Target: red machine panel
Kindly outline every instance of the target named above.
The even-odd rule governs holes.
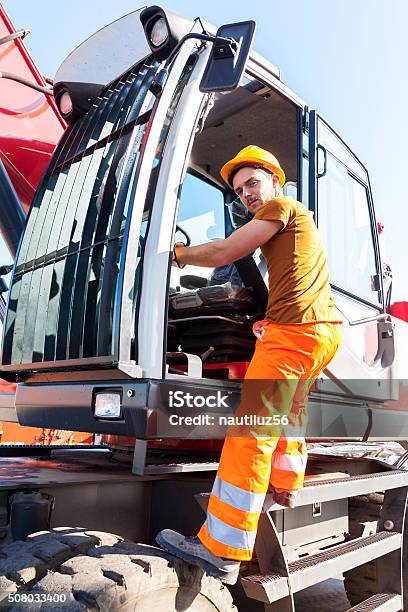
[[[27,212],[37,186],[55,147],[65,129],[66,125],[59,113],[53,98],[9,79],[1,78],[0,115],[0,155],[23,206]],[[16,74],[41,86],[46,86],[46,82],[39,72],[20,37],[8,42],[3,40],[16,30],[2,6],[0,4],[0,71]]]

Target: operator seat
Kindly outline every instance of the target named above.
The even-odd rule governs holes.
[[[265,297],[260,281],[256,284],[258,295],[253,288],[241,287],[228,282],[222,285],[209,286],[170,295],[169,302],[168,351],[174,352],[181,351],[198,355],[207,363],[246,361],[250,360],[254,350],[255,338],[252,332],[252,322],[264,316],[264,301],[261,305],[258,296]],[[243,272],[243,281],[252,277],[253,268],[250,262],[237,262]],[[251,257],[253,265],[257,268]]]

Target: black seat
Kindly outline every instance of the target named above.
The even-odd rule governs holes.
[[[253,353],[255,339],[252,333],[251,326],[252,322],[256,316],[258,305],[252,290],[228,284],[205,287],[196,290],[176,293],[170,296],[169,319],[168,350],[173,351],[181,350],[185,352],[206,356],[206,362],[246,361],[250,359]]]

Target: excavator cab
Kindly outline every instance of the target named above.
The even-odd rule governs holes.
[[[313,212],[327,250],[339,318],[344,319],[344,346],[330,366],[328,377],[316,385],[316,421],[311,420],[311,433],[333,432],[321,421],[330,413],[329,422],[341,420],[341,436],[366,431],[366,416],[349,421],[344,412],[344,398],[353,397],[349,405],[365,407],[370,400],[382,403],[396,396],[393,326],[386,311],[375,217],[368,175],[363,165],[330,126],[282,83],[278,69],[252,51],[242,64],[242,50],[249,50],[253,28],[235,24],[217,32],[200,22],[176,21],[182,33],[169,32],[171,45],[162,55],[149,38],[162,30],[150,18],[143,24],[143,11],[135,11],[100,31],[74,50],[61,66],[55,78],[56,100],[70,125],[56,148],[34,198],[16,258],[5,320],[1,375],[17,383],[16,410],[21,424],[65,428],[69,420],[69,429],[150,437],[161,436],[154,424],[157,414],[167,415],[169,394],[180,384],[195,394],[227,388],[233,410],[253,347],[251,323],[264,314],[267,292],[265,263],[258,253],[234,264],[243,283],[210,283],[215,270],[187,268],[182,272],[171,266],[172,245],[182,232],[193,244],[227,236],[233,230],[230,209],[235,196],[219,177],[220,166],[245,145],[254,143],[275,153],[287,175],[287,191]],[[241,65],[241,77],[234,83],[232,77],[238,61]],[[238,34],[243,37],[238,51],[233,42]],[[225,86],[220,85],[225,67]]]

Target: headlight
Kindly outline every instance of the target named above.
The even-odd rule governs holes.
[[[65,116],[71,113],[73,109],[73,105],[70,94],[66,91],[61,94],[58,100],[58,104],[60,111],[61,112],[63,116]]]
[[[95,417],[99,418],[112,419],[116,419],[121,417],[121,392],[101,392],[95,394],[94,411]]]
[[[151,44],[157,47],[164,43],[167,39],[169,34],[167,26],[166,21],[163,17],[159,17],[152,27],[150,36]]]
[[[191,31],[193,23],[189,20],[169,11],[154,5],[143,9],[140,14],[140,20],[144,29],[146,39],[155,59],[160,62],[166,60],[182,38]]]

